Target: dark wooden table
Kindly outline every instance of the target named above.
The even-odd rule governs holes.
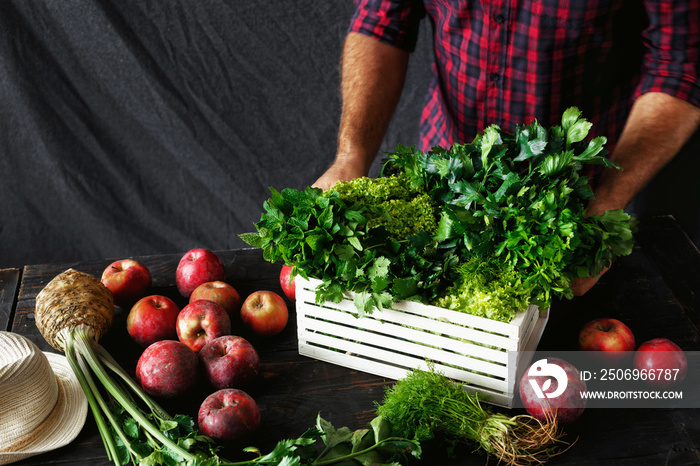
[[[540,350],[575,351],[578,331],[584,323],[596,317],[615,317],[629,324],[639,343],[657,337],[668,337],[687,351],[700,351],[700,253],[671,217],[659,217],[640,224],[635,252],[620,260],[584,297],[553,303],[548,324],[539,346]],[[234,324],[234,332],[249,338],[259,351],[262,363],[259,380],[247,390],[258,401],[264,424],[256,435],[227,450],[229,459],[235,459],[243,446],[254,445],[267,452],[279,439],[296,437],[313,425],[318,412],[337,427],[347,426],[353,429],[365,427],[374,415],[374,401],[380,401],[389,380],[298,356],[294,307],[290,306],[291,322],[281,335],[267,340],[255,339]],[[570,449],[547,463],[553,465],[700,465],[700,409],[640,409],[588,409],[576,423],[566,427],[567,440],[576,441]],[[34,265],[20,269],[0,270],[0,327],[25,335],[45,350],[52,350],[38,333],[33,320],[34,297],[52,277],[70,267],[99,276],[110,260],[97,260],[89,262]],[[281,293],[278,280],[280,265],[263,262],[259,250],[218,251],[226,266],[228,280],[244,295],[258,289],[269,289]],[[72,444],[57,451],[25,460],[19,464],[51,464],[94,465],[109,464],[92,418],[89,414],[86,426]],[[125,330],[126,311],[117,309],[114,327],[102,343],[127,370],[133,371],[140,351],[129,339]],[[174,286],[175,269],[181,255],[139,257],[154,275],[154,294],[163,294],[184,305]],[[427,451],[420,464],[485,464],[487,458],[465,450],[458,460],[448,460],[438,451]],[[194,416],[203,394],[196,394],[173,410]],[[500,409],[517,415],[523,411]]]

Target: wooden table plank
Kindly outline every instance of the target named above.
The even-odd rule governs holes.
[[[700,254],[680,232],[672,218],[658,218],[644,223],[640,228],[634,253],[618,261],[588,294],[572,300],[554,301],[539,350],[575,351],[578,332],[584,323],[596,317],[616,317],[630,325],[639,342],[659,336],[671,338],[688,351],[700,351],[697,317],[700,307],[695,292],[700,289]],[[228,448],[225,452],[230,459],[240,459],[240,448],[254,444],[267,452],[279,439],[297,436],[313,424],[318,412],[337,427],[347,426],[353,429],[364,427],[374,415],[374,402],[381,401],[384,389],[392,381],[298,356],[294,307],[290,306],[290,324],[281,335],[270,340],[260,340],[248,335],[260,353],[262,363],[260,377],[249,389],[263,412],[263,426],[257,434]],[[576,441],[566,453],[549,461],[550,465],[633,465],[660,464],[691,465],[700,464],[700,409],[588,409],[578,422],[565,427],[568,441]],[[31,266],[25,268],[13,328],[40,343],[44,341],[32,325],[33,297],[56,274],[70,266],[98,275],[110,261],[95,261],[85,263]],[[260,250],[219,251],[227,269],[227,279],[244,295],[256,289],[267,288],[281,293],[278,280],[280,265],[263,262]],[[75,442],[60,450],[26,460],[18,464],[53,464],[108,465],[94,425],[89,416],[88,424]],[[151,269],[155,278],[154,291],[173,297],[180,305],[184,304],[174,287],[174,272],[180,255],[141,258]],[[140,350],[127,339],[124,326],[125,313],[121,310],[104,345],[129,370],[133,370]],[[465,449],[457,460],[446,459],[440,449],[428,449],[421,464],[436,465],[483,465],[486,459]],[[179,412],[192,415],[205,394],[204,390],[172,405]],[[522,414],[522,410],[497,409],[512,414]]]
[[[20,281],[20,270],[15,268],[9,269],[0,269],[0,330],[5,331],[9,331],[14,314],[14,309],[15,299]]]
[[[695,327],[696,331],[700,331],[700,252],[697,247],[688,236],[671,217],[657,217],[649,221],[642,223],[636,236],[637,241],[643,249],[645,254],[658,270],[663,279],[678,301],[690,323]],[[658,240],[663,237],[663,241]]]

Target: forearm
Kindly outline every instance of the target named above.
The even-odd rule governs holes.
[[[622,170],[608,169],[603,173],[595,191],[596,199],[589,204],[589,214],[601,213],[607,210],[624,208],[646,185],[676,154],[694,133],[700,123],[700,109],[691,104],[666,94],[658,93],[647,93],[638,98],[633,107],[618,143],[610,158],[621,166]]]
[[[350,33],[345,42],[341,65],[341,87],[342,109],[336,158],[331,168],[315,185],[325,189],[338,180],[344,180],[366,175],[379,149],[401,95],[405,79],[408,62],[408,52],[360,34]]]

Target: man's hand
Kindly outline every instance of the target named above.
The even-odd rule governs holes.
[[[336,183],[340,181],[348,181],[359,177],[366,176],[362,163],[348,163],[342,160],[336,160],[327,170],[312,186],[326,190],[333,186]]]
[[[662,93],[649,93],[637,98],[617,146],[609,158],[621,166],[623,170],[605,169],[595,193],[596,198],[589,203],[587,215],[601,214],[608,210],[624,208],[644,187],[676,154],[698,127],[700,123],[700,109],[686,102]],[[597,277],[576,279],[572,285],[572,290],[575,296],[580,296],[586,293],[608,269],[607,268]]]
[[[605,267],[601,273],[596,277],[592,277],[576,278],[573,282],[571,288],[574,296],[582,296],[587,292],[597,283],[601,276],[609,270],[609,267]]]

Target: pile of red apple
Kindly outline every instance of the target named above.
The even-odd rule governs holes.
[[[248,340],[232,333],[232,320],[238,317],[247,330],[260,337],[271,337],[280,333],[287,325],[288,310],[284,299],[275,292],[264,290],[254,291],[243,302],[237,290],[227,282],[224,264],[215,252],[204,249],[193,249],[184,254],[177,266],[175,280],[178,291],[189,302],[181,310],[171,298],[160,295],[149,295],[152,283],[150,271],[144,264],[132,259],[120,260],[110,264],[104,271],[100,281],[113,292],[115,304],[129,311],[126,324],[128,334],[143,350],[136,367],[136,378],[146,393],[156,397],[173,398],[186,394],[203,378],[214,391],[204,400],[199,409],[197,419],[201,433],[219,441],[228,441],[257,430],[260,424],[260,411],[254,399],[242,389],[257,378],[260,362],[257,351]],[[289,300],[294,300],[294,284],[289,275],[289,267],[284,267],[280,276],[281,287]]]
[[[673,342],[665,338],[655,338],[645,342],[637,347],[634,335],[630,328],[619,320],[611,318],[601,318],[590,321],[583,326],[579,334],[578,346],[581,351],[600,351],[606,362],[615,364],[622,363],[624,357],[632,355],[632,367],[639,371],[653,372],[678,369],[676,377],[672,379],[660,378],[648,378],[644,381],[654,388],[667,388],[683,381],[687,372],[687,359],[681,348]],[[561,424],[568,424],[578,419],[583,413],[587,404],[585,398],[578,396],[579,392],[588,390],[586,384],[581,378],[578,369],[570,362],[557,358],[551,358],[546,361],[560,367],[566,374],[567,385],[562,394],[555,398],[542,398],[538,396],[530,380],[534,380],[535,384],[541,387],[546,386],[549,392],[554,392],[557,388],[556,378],[548,375],[538,375],[537,370],[530,370],[538,361],[525,370],[520,380],[519,391],[520,398],[529,414],[543,421],[555,416]]]

